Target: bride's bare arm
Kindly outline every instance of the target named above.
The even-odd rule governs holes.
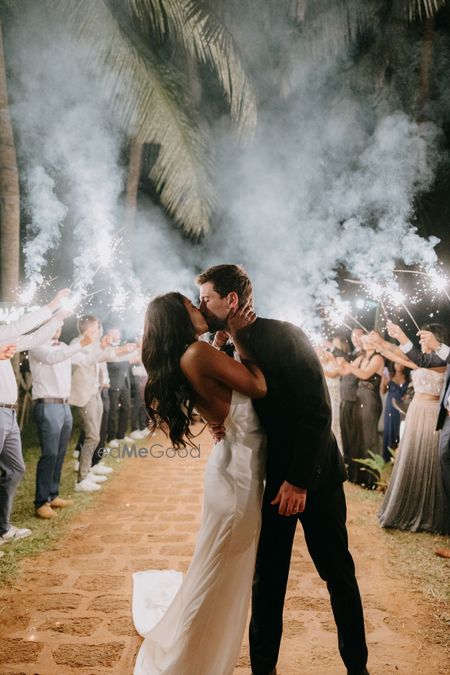
[[[251,398],[263,398],[267,392],[266,381],[262,372],[256,362],[252,360],[249,352],[244,349],[239,351],[242,364],[214,348],[205,342],[199,341],[190,345],[183,355],[180,365],[187,378],[192,382],[200,377],[214,379],[239,392]]]

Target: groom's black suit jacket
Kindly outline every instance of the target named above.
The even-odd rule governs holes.
[[[268,391],[266,397],[254,401],[254,406],[267,436],[267,480],[272,483],[286,480],[293,485],[310,490],[328,488],[342,483],[347,477],[344,464],[334,436],[331,431],[331,409],[328,391],[321,365],[308,339],[302,330],[292,324],[275,320],[258,318],[248,329],[250,349],[264,373],[267,381]]]
[[[442,360],[436,353],[424,354],[416,347],[414,346],[410,351],[406,353],[406,356],[418,366],[425,368],[433,368],[446,366],[446,373],[445,384],[441,393],[440,400],[440,408],[436,428],[437,430],[442,429],[445,420],[447,416],[447,410],[444,404],[447,399],[450,389],[450,354],[446,361]]]

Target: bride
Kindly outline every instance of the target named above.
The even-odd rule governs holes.
[[[193,437],[189,430],[194,406],[208,423],[225,425],[225,436],[215,445],[207,464],[201,526],[192,560],[182,584],[179,573],[168,571],[139,572],[134,575],[133,596],[133,619],[137,630],[145,638],[137,656],[134,675],[232,675],[238,658],[247,617],[259,533],[265,461],[264,452],[265,439],[250,399],[265,397],[266,383],[263,374],[239,337],[240,329],[252,323],[256,317],[250,309],[238,309],[238,295],[230,293],[233,316],[229,320],[229,326],[239,358],[235,360],[197,338],[209,329],[202,314],[186,297],[174,292],[160,296],[151,301],[147,309],[143,345],[143,362],[149,375],[145,395],[152,426],[167,430],[174,447],[186,446]]]

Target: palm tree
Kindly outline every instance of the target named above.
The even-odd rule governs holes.
[[[233,39],[218,15],[200,1],[184,0],[48,0],[48,7],[51,12],[58,12],[88,49],[90,61],[95,63],[104,90],[133,142],[133,151],[141,144],[154,144],[159,150],[149,175],[156,186],[162,205],[187,234],[198,237],[208,231],[215,201],[211,175],[213,166],[208,136],[192,104],[187,69],[179,66],[187,59],[193,59],[213,70],[223,90],[239,136],[248,136],[256,122],[256,106],[254,94],[240,61]]]
[[[19,282],[19,261],[20,217],[19,184],[17,162],[13,135],[9,111],[2,32],[2,23],[0,17],[0,254],[1,276],[1,296],[3,301],[13,301]]]

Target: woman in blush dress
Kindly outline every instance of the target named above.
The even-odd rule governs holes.
[[[319,348],[316,351],[323,368],[330,397],[332,414],[332,430],[342,454],[343,448],[340,420],[341,394],[341,375],[342,373],[341,366],[344,361],[343,357],[336,357],[334,354],[327,350]],[[332,346],[340,352],[347,352],[346,345],[338,336],[332,340]]]
[[[350,480],[370,489],[375,487],[375,478],[358,463],[355,459],[368,459],[369,451],[379,455],[379,448],[378,425],[382,409],[380,393],[380,384],[385,360],[376,352],[367,336],[362,336],[361,340],[363,351],[352,363],[346,363],[342,366],[343,372],[355,375],[358,379],[357,395],[355,407],[355,421],[357,437],[354,448],[352,448],[348,471]]]
[[[230,293],[230,309],[234,316],[228,322],[240,362],[197,338],[208,330],[205,319],[189,300],[178,293],[169,293],[152,300],[147,310],[143,343],[143,361],[148,374],[145,397],[152,427],[167,429],[173,447],[185,447],[192,437],[190,430],[193,407],[210,423],[225,426],[225,435],[214,447],[207,463],[201,525],[191,563],[183,580],[177,571],[152,570],[133,574],[133,618],[137,631],[145,638],[138,652],[134,670],[134,675],[232,675],[238,659],[248,612],[260,526],[265,461],[264,452],[265,439],[252,404],[252,398],[261,398],[267,393],[264,375],[239,339],[237,331],[253,321],[253,312],[237,309],[237,293]]]
[[[404,366],[412,369],[411,377],[414,388],[414,397],[407,411],[404,431],[396,455],[394,467],[388,488],[379,515],[381,527],[412,531],[425,531],[446,534],[450,533],[450,519],[447,509],[441,474],[439,456],[439,432],[435,430],[440,405],[439,401],[445,377],[445,368],[426,369],[417,367],[398,349],[390,343],[378,339],[377,348],[388,358],[402,362]],[[444,329],[436,323],[422,328],[432,332],[440,341],[445,341]],[[394,326],[396,336],[403,332],[399,327]]]

